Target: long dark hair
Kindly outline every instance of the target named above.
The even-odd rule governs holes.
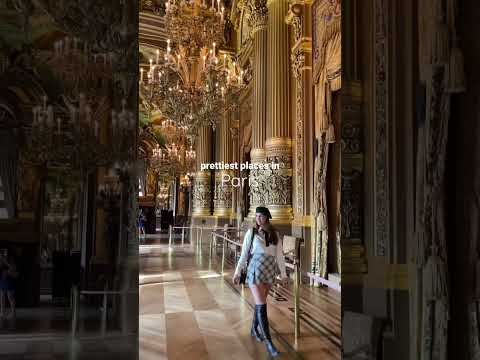
[[[259,226],[255,221],[254,232],[258,233],[261,227],[264,231],[265,235],[265,239],[267,246],[271,243],[272,244],[276,246],[278,243],[278,239],[279,241],[275,227],[267,220],[266,224],[263,227]]]

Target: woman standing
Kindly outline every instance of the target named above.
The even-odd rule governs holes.
[[[256,207],[256,223],[253,229],[249,229],[245,235],[242,247],[242,252],[233,277],[234,284],[238,284],[240,277],[241,270],[245,268],[250,249],[251,258],[248,265],[247,274],[247,282],[255,300],[255,311],[252,323],[251,335],[259,341],[264,341],[268,351],[271,356],[278,356],[279,352],[273,345],[269,331],[269,327],[267,313],[267,304],[266,300],[270,289],[274,282],[277,275],[280,274],[283,282],[287,281],[282,243],[278,233],[268,220],[272,218],[268,208],[264,207]]]
[[[13,257],[9,256],[7,260],[4,254],[0,258],[0,317],[4,317],[5,299],[5,294],[8,299],[10,305],[11,311],[8,317],[16,317],[15,288],[15,278],[17,277],[17,273]]]
[[[146,232],[145,228],[146,224],[146,217],[143,211],[143,209],[140,209],[139,212],[138,224],[139,228],[140,238],[141,240],[142,236],[145,238]]]

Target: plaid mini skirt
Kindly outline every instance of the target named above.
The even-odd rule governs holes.
[[[279,268],[277,264],[276,259],[274,256],[263,254],[254,254],[251,258],[248,266],[247,273],[247,277],[246,281],[249,285],[254,284],[264,283],[273,284],[277,275],[280,274]]]

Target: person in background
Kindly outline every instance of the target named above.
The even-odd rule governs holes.
[[[255,311],[252,323],[251,335],[259,341],[264,341],[268,352],[272,358],[280,354],[273,344],[270,334],[267,313],[267,297],[270,289],[274,283],[276,276],[280,274],[282,283],[287,282],[286,270],[282,242],[277,231],[268,220],[272,218],[268,208],[264,207],[256,207],[256,222],[255,226],[246,232],[242,246],[241,255],[236,268],[233,278],[235,284],[239,283],[241,271],[244,269],[247,263],[247,256],[251,256],[248,264],[246,280],[255,300]]]
[[[8,259],[3,253],[0,257],[0,317],[4,318],[5,314],[5,299],[7,298],[9,302],[11,311],[6,317],[16,317],[15,287],[15,280],[18,275],[15,264],[13,256],[8,256]]]

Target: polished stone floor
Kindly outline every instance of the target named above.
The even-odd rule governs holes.
[[[130,360],[137,359],[138,347],[138,338],[136,334],[127,336],[111,335],[104,338],[94,335],[86,336],[77,339],[73,339],[69,336],[50,334],[41,334],[7,336],[5,335],[0,337],[0,359],[5,360]]]
[[[76,339],[71,338],[71,310],[66,307],[55,307],[44,303],[41,307],[33,308],[18,308],[16,318],[6,319],[0,319],[0,360],[12,360],[45,359],[60,360],[129,360],[136,359],[138,346],[138,337],[136,333],[124,335],[118,330],[118,325],[111,321],[107,322],[107,334],[103,338],[100,332],[100,312],[98,308],[83,306],[79,313],[79,325]]]
[[[140,360],[161,359],[268,359],[264,345],[253,340],[249,335],[252,315],[252,299],[249,289],[233,286],[229,280],[231,276],[231,269],[224,268],[225,278],[218,272],[219,268],[218,259],[208,257],[208,244],[203,243],[203,249],[197,244],[190,244],[187,240],[183,247],[178,240],[169,250],[167,235],[148,236],[140,248],[140,297],[139,301],[140,313]],[[302,335],[296,344],[294,334],[291,289],[288,287],[276,289],[269,299],[268,307],[273,340],[282,353],[279,359],[340,359],[340,294],[312,288],[311,293],[304,292],[302,300]]]

